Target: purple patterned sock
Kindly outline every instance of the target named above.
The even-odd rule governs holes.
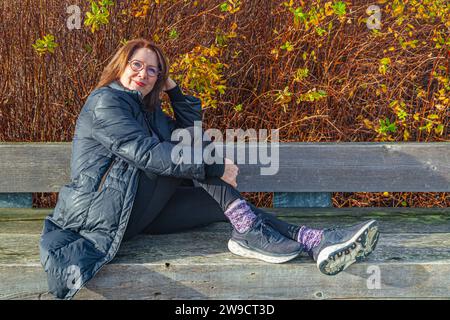
[[[304,245],[306,250],[309,251],[315,247],[320,243],[323,234],[323,230],[309,228],[305,226],[301,226],[301,227],[298,232],[297,238],[297,242],[299,242]]]
[[[238,232],[242,233],[248,230],[251,226],[257,217],[252,210],[248,205],[245,200],[237,199],[230,204],[224,213],[230,221],[233,226]]]

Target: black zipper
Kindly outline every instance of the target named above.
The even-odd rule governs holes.
[[[148,119],[147,115],[147,111],[143,110],[145,111],[143,111],[146,124],[149,131],[151,134],[152,130],[151,132],[150,121]]]

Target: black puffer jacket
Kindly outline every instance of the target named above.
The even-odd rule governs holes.
[[[138,170],[144,170],[147,176],[166,175],[186,178],[205,179],[205,164],[182,164],[183,152],[178,152],[175,160],[170,157],[175,144],[170,142],[171,132],[176,128],[193,126],[195,121],[201,120],[201,101],[195,97],[175,92],[180,88],[172,89],[171,103],[177,120],[170,119],[161,109],[160,104],[151,113],[143,109],[142,96],[139,92],[126,89],[116,81],[107,86],[94,90],[89,96],[78,117],[72,145],[71,182],[61,188],[55,209],[45,220],[40,243],[40,258],[48,279],[49,291],[59,298],[71,299],[86,282],[90,280],[102,267],[113,259],[118,250],[126,229],[136,192],[139,178]]]

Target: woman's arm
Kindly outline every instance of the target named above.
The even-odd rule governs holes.
[[[169,88],[166,92],[170,99],[175,116],[175,121],[164,113],[164,114],[169,124],[171,132],[178,128],[185,128],[194,126],[194,121],[202,121],[201,100],[192,96],[188,96],[183,94],[180,87],[169,76],[164,88]],[[225,170],[225,164],[223,163],[205,164],[206,177],[222,177]]]
[[[148,134],[138,121],[134,117],[130,106],[127,101],[116,95],[105,92],[101,92],[98,97],[93,110],[93,119],[92,136],[106,148],[124,160],[142,170],[161,175],[201,179],[205,178],[205,170],[204,163],[197,164],[183,163],[184,152],[171,152],[176,145],[166,141],[160,141],[154,137]],[[191,160],[194,153],[193,148],[188,148]]]
[[[175,86],[170,89],[166,91],[170,99],[171,105],[174,111],[175,121],[166,115],[167,118],[171,127],[171,131],[172,131],[178,128],[185,128],[189,127],[194,126],[194,121],[202,121],[202,113],[201,100],[193,96],[188,95],[184,95],[180,87],[174,82]]]

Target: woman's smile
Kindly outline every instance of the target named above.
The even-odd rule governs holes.
[[[147,84],[144,83],[139,81],[134,80],[134,81],[138,86],[143,87]]]

